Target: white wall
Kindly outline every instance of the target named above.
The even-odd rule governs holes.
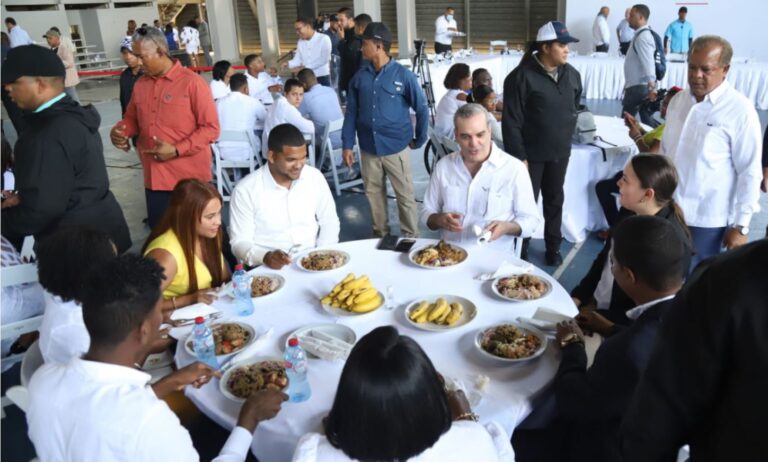
[[[752,57],[768,63],[768,49],[762,39],[765,21],[768,16],[768,0],[711,0],[708,5],[688,5],[688,19],[693,25],[696,36],[708,34],[718,34],[728,39],[734,48],[734,54],[738,57]],[[668,0],[652,0],[621,2],[613,0],[566,0],[566,24],[571,34],[582,41],[572,46],[582,55],[594,50],[591,35],[592,24],[601,6],[608,6],[611,10],[608,20],[611,32],[610,54],[618,54],[618,45],[615,29],[623,17],[625,9],[636,3],[645,3],[651,10],[649,24],[662,38],[668,24],[677,19],[678,3]]]
[[[2,12],[2,18],[12,17],[16,20],[18,25],[28,32],[33,40],[40,45],[47,46],[46,40],[42,37],[53,25],[64,31],[69,31],[66,11],[62,10],[20,11],[14,11],[8,12],[3,5]],[[3,31],[6,31],[4,24]]]

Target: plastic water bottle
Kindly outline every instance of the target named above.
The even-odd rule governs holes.
[[[301,402],[310,398],[311,394],[311,390],[307,375],[307,364],[306,353],[300,345],[297,338],[291,338],[284,355],[286,372],[289,380],[288,390],[289,400],[292,402]]]
[[[193,349],[199,361],[208,365],[214,369],[218,369],[219,365],[215,353],[215,345],[213,335],[204,317],[197,317],[195,320],[195,324],[193,330]]]
[[[237,313],[241,316],[248,316],[254,313],[254,307],[251,295],[251,278],[245,271],[242,263],[236,265],[232,278]]]

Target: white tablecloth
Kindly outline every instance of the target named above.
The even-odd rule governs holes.
[[[625,58],[610,56],[597,57],[587,56],[571,56],[568,61],[581,73],[585,97],[589,99],[621,99],[625,82],[623,68]],[[751,63],[733,62],[727,78],[735,88],[753,101],[757,108],[763,110],[768,109],[768,63],[753,62]],[[494,80],[494,87],[499,93],[503,93],[503,83],[505,78],[517,65],[521,58],[521,54],[514,53],[510,55],[478,55],[455,60],[452,62],[466,62],[472,70],[483,67],[489,70]],[[662,88],[669,88],[676,85],[682,88],[687,88],[687,63],[668,62],[666,75],[662,83]],[[442,83],[452,63],[432,63],[430,67],[436,103],[447,92]]]
[[[573,145],[564,184],[564,200],[562,225],[561,229],[564,238],[571,242],[580,242],[586,239],[588,232],[607,229],[608,225],[595,192],[595,185],[598,181],[610,178],[623,168],[631,156],[637,153],[637,149],[630,137],[622,119],[617,117],[595,116],[598,136],[609,143],[595,142],[604,149],[589,145]],[[543,224],[533,237],[543,238]]]
[[[517,366],[501,364],[484,357],[476,351],[473,343],[476,332],[481,328],[520,316],[531,317],[539,306],[547,307],[570,316],[576,315],[576,309],[567,293],[558,282],[537,268],[534,273],[547,279],[553,284],[553,292],[544,299],[522,303],[507,302],[496,297],[491,290],[491,282],[480,282],[472,279],[479,273],[494,271],[506,256],[485,247],[469,247],[469,258],[458,266],[442,270],[427,270],[412,265],[405,254],[375,250],[376,240],[364,240],[339,244],[332,247],[347,251],[351,256],[351,262],[340,270],[324,273],[308,273],[292,265],[280,271],[287,283],[281,290],[266,300],[255,299],[256,312],[247,318],[236,318],[230,303],[218,300],[217,306],[231,318],[266,327],[275,327],[275,336],[262,351],[265,356],[280,356],[287,336],[300,327],[317,323],[339,323],[351,327],[359,338],[380,325],[395,325],[402,334],[413,337],[424,349],[442,374],[467,381],[481,373],[491,378],[484,399],[475,410],[483,421],[497,421],[511,435],[513,428],[530,412],[529,397],[550,382],[556,371],[560,351],[552,342],[543,356],[529,364]],[[285,403],[278,417],[260,424],[254,438],[252,451],[261,461],[278,462],[289,461],[299,438],[308,431],[321,431],[321,421],[331,407],[343,365],[340,361],[309,360],[309,378],[312,389],[312,397],[304,403]],[[318,300],[349,272],[368,275],[376,287],[384,293],[389,285],[395,287],[395,297],[400,306],[392,312],[382,308],[365,316],[336,318],[323,311]],[[408,302],[433,297],[440,294],[460,295],[474,302],[478,310],[477,317],[469,324],[448,332],[427,332],[411,327],[406,321],[402,310]],[[224,397],[219,391],[219,381],[215,380],[198,390],[187,387],[186,394],[202,412],[224,427],[230,429],[235,425],[240,405]],[[181,346],[176,353],[176,364],[183,367],[193,359]],[[270,272],[260,268],[256,272]],[[428,241],[420,240],[417,245]]]

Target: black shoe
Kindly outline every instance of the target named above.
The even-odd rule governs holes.
[[[560,266],[563,262],[562,254],[558,251],[547,251],[545,255],[546,263],[549,266]]]

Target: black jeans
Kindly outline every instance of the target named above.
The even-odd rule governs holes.
[[[622,56],[626,56],[629,47],[631,43],[631,41],[629,42],[620,42],[619,49],[620,49],[620,53]]]
[[[145,195],[147,210],[147,222],[150,229],[154,229],[159,223],[166,209],[167,209],[172,191],[166,191],[145,189]]]
[[[317,77],[317,82],[322,85],[325,86],[330,87],[331,85],[330,76],[326,75],[328,76],[325,76]]]
[[[452,45],[447,45],[436,42],[435,43],[435,50],[436,54],[441,54],[443,53],[452,51]]]
[[[603,52],[607,53],[609,50],[609,44],[605,44],[601,45],[596,45],[595,50],[597,52]]]
[[[618,181],[622,176],[624,172],[620,171],[618,173],[609,179],[598,181],[595,186],[595,191],[599,202],[604,212],[608,225],[612,228],[616,223],[619,214],[619,210],[617,206],[615,194],[619,193]]]
[[[647,101],[648,93],[648,86],[645,84],[628,87],[624,91],[624,95],[622,101],[622,112],[621,117],[625,111],[636,118],[639,111],[641,121],[645,124],[655,128],[659,124],[652,118],[652,112],[643,103]]]
[[[562,208],[564,200],[564,193],[563,188],[569,157],[558,160],[539,162],[529,160],[528,168],[532,183],[535,201],[538,201],[540,191],[543,197],[543,213],[545,222],[544,229],[544,236],[547,252],[555,252],[559,251],[562,238],[561,228],[562,222]]]

